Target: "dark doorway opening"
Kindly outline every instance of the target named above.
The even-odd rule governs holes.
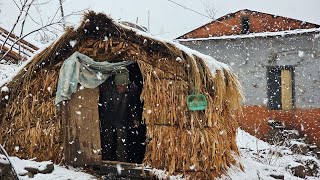
[[[143,87],[143,78],[141,72],[137,63],[134,63],[126,67],[129,72],[129,77],[128,94],[125,96],[129,104],[124,106],[122,105],[118,107],[115,105],[114,100],[119,98],[113,96],[112,92],[116,92],[115,77],[113,76],[109,77],[100,87],[99,106],[100,126],[102,154],[102,160],[128,162],[141,164],[143,160],[145,152],[146,126],[142,121],[143,102],[141,102],[140,97]],[[121,124],[120,129],[116,122],[120,116],[126,117],[128,123],[125,125]],[[127,109],[113,114],[113,112],[123,108]],[[124,153],[125,158],[121,157]],[[136,120],[139,122],[137,126]],[[122,115],[126,113],[128,115]],[[123,145],[119,145],[120,142]]]
[[[281,68],[275,67],[269,67],[267,73],[267,87],[268,101],[268,105],[271,110],[281,110],[282,103],[281,102]]]

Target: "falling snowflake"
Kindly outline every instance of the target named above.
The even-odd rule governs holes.
[[[121,175],[121,171],[123,170],[120,164],[117,164],[116,166],[118,174]]]
[[[15,146],[15,151],[18,152],[19,150],[19,146]]]
[[[304,56],[304,52],[302,51],[298,51],[298,55],[299,57],[303,57]]]
[[[72,40],[70,41],[69,42],[69,43],[71,47],[74,47],[77,42],[76,40]]]

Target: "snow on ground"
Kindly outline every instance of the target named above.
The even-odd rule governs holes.
[[[265,142],[260,140],[246,132],[240,129],[239,128],[237,136],[237,143],[240,153],[239,161],[241,162],[244,167],[244,171],[240,171],[237,167],[233,167],[228,170],[227,175],[225,175],[220,179],[227,180],[225,179],[250,180],[262,179],[264,180],[275,179],[269,175],[276,175],[274,176],[283,175],[284,179],[297,180],[301,179],[293,175],[286,167],[301,165],[295,161],[306,159],[313,160],[319,165],[320,161],[314,157],[295,154],[287,147],[271,145]],[[304,179],[314,180],[319,179],[319,177],[307,177]]]
[[[52,173],[48,174],[40,174],[42,173],[35,174],[33,178],[29,178],[28,176],[20,176],[28,172],[23,168],[28,167],[33,167],[44,168],[42,167],[46,164],[45,160],[44,162],[38,162],[30,160],[23,160],[16,157],[10,157],[10,160],[14,167],[21,180],[45,180],[43,179],[52,180],[88,180],[97,179],[97,178],[93,176],[83,172],[79,169],[68,167],[69,169],[65,167],[57,165],[54,165],[54,170]]]
[[[12,64],[0,64],[0,82],[1,82],[6,79],[13,75],[15,71],[19,66],[20,65]]]

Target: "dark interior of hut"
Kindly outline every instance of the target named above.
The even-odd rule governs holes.
[[[127,121],[133,121],[131,116],[133,116],[135,120],[138,120],[138,125],[134,124],[131,122],[128,123],[128,127],[125,127],[124,130],[126,135],[121,135],[116,128],[110,126],[110,121],[117,120],[119,116],[115,117],[115,115],[104,109],[109,109],[102,104],[111,104],[106,102],[107,95],[105,89],[116,88],[114,81],[114,76],[109,77],[99,88],[100,90],[99,106],[101,137],[102,156],[102,160],[113,161],[117,161],[141,164],[143,160],[145,152],[146,147],[145,143],[146,137],[146,126],[142,120],[143,102],[141,102],[140,97],[142,92],[143,84],[143,78],[141,72],[137,63],[134,63],[126,67],[129,72],[129,80],[130,82],[128,86],[130,92],[130,86],[134,84],[136,89],[133,93],[128,93],[128,95],[133,97],[128,97],[129,105],[129,109],[134,108],[132,110],[136,112],[124,112],[128,114]],[[130,104],[130,99],[134,98],[137,100],[134,107]],[[124,143],[124,148],[119,146],[119,143]],[[121,157],[123,152],[125,154],[125,158]],[[117,126],[116,124],[111,126]]]

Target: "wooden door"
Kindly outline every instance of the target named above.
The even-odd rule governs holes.
[[[292,79],[292,71],[284,69],[282,69],[281,72],[281,81],[282,105],[282,110],[284,110],[288,111],[292,110],[293,106],[293,102]]]
[[[101,164],[102,157],[101,156],[100,129],[100,123],[98,110],[99,92],[99,88],[91,89],[85,88],[73,94],[71,98],[62,109],[62,113],[64,130],[64,144],[65,160],[66,164],[71,165],[78,166],[93,165],[97,165]]]

